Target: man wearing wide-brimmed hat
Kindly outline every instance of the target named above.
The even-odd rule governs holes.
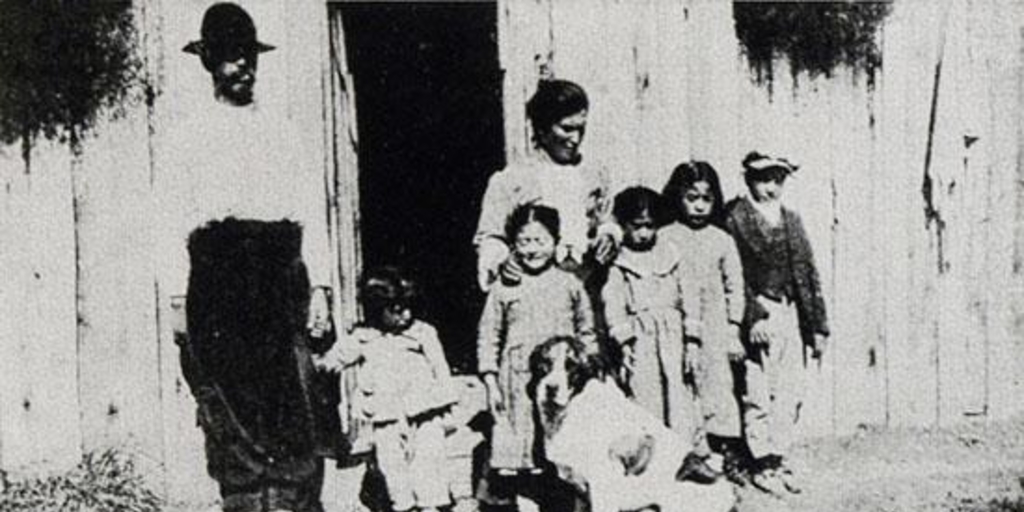
[[[323,457],[330,447],[322,436],[325,420],[313,374],[311,351],[330,341],[331,328],[327,293],[331,280],[322,171],[302,156],[298,128],[276,109],[261,109],[253,94],[258,55],[274,48],[258,40],[252,17],[233,3],[215,3],[204,13],[200,39],[189,43],[182,50],[198,56],[213,78],[215,103],[183,106],[185,114],[167,139],[167,171],[160,176],[161,199],[171,230],[163,238],[167,241],[168,267],[162,270],[161,289],[183,303],[186,336],[175,336],[181,348],[182,370],[198,406],[197,416],[204,435],[208,473],[218,484],[225,512],[322,512]]]
[[[215,96],[218,100],[241,106],[252,104],[258,57],[260,53],[271,51],[275,47],[258,41],[254,22],[248,13],[236,4],[228,3],[218,3],[210,7],[204,15],[201,31],[201,39],[189,43],[183,50],[200,56],[203,64],[213,77]]]

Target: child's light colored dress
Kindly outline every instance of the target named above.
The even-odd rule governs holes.
[[[741,434],[739,403],[734,394],[734,381],[728,353],[743,354],[744,350],[738,332],[743,320],[745,301],[745,292],[742,266],[735,242],[729,234],[713,225],[695,230],[680,222],[661,229],[659,236],[662,240],[673,243],[679,251],[680,267],[684,280],[697,283],[700,288],[703,324],[702,369],[696,382],[704,414],[706,431],[720,436],[735,437]]]
[[[698,317],[683,308],[699,304],[699,292],[682,282],[677,249],[669,242],[660,240],[650,251],[638,252],[624,247],[613,264],[602,293],[610,337],[618,343],[633,346],[632,372],[628,377],[628,383],[637,402],[680,434],[697,439],[697,414],[695,396],[684,383],[684,333],[700,338]]]
[[[387,333],[371,327],[357,327],[351,334],[351,340],[340,340],[324,357],[327,367],[360,363],[358,388],[353,399],[353,409],[371,423],[373,430],[372,436],[377,464],[385,479],[393,510],[445,506],[451,503],[448,478],[444,478],[447,464],[444,415],[457,401],[449,370],[436,330],[428,324],[417,320],[402,333]]]
[[[480,323],[478,351],[479,370],[481,374],[496,373],[499,386],[504,397],[505,412],[496,414],[492,437],[490,467],[497,469],[525,470],[537,467],[534,457],[535,436],[532,403],[527,394],[527,385],[530,379],[529,359],[532,352],[541,343],[554,336],[573,336],[594,347],[593,313],[589,300],[578,278],[567,272],[553,267],[537,275],[524,275],[520,283],[513,285],[504,284],[499,281],[489,294]]]

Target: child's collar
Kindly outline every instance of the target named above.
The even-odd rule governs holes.
[[[747,194],[746,198],[751,207],[757,212],[761,214],[765,219],[770,221],[773,224],[777,224],[781,218],[783,207],[781,200],[776,199],[776,200],[768,202],[760,202],[756,200],[751,196]]]
[[[633,251],[627,248],[623,247],[615,261],[614,265],[628,272],[641,276],[658,275],[666,275],[672,272],[679,263],[678,252],[675,245],[668,240],[659,239],[650,250],[642,252]]]
[[[406,338],[411,340],[415,340],[419,339],[418,333],[421,329],[422,323],[418,320],[414,319],[408,327],[400,332],[390,332],[374,326],[366,325],[360,328],[370,331],[373,334],[369,336],[357,336],[360,342],[367,343],[377,338],[381,338],[389,336]]]

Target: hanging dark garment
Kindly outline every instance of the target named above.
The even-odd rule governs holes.
[[[314,451],[315,426],[310,385],[313,374],[306,332],[310,285],[301,257],[302,229],[297,223],[288,221],[266,222],[229,218],[199,227],[188,238],[191,266],[187,299],[187,338],[182,348],[182,368],[199,405],[199,420],[205,434],[209,474],[218,481],[224,496],[267,489],[267,485],[303,489],[312,485],[320,492],[316,482],[322,464]]]

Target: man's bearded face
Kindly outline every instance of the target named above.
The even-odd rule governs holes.
[[[213,64],[211,71],[217,96],[237,106],[244,106],[253,102],[253,88],[255,83],[258,54],[255,49],[243,49],[239,48],[228,51],[219,51],[210,56]]]

